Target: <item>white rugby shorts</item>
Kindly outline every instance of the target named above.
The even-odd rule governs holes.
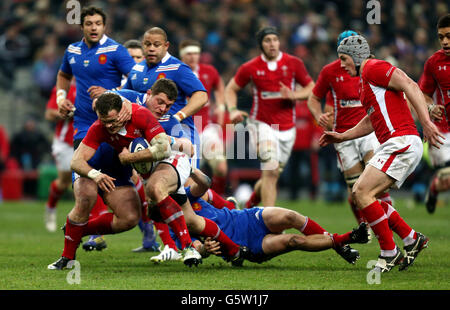
[[[189,156],[184,153],[180,152],[173,151],[170,157],[166,159],[159,161],[154,164],[152,168],[152,173],[156,167],[161,163],[168,164],[172,165],[175,169],[178,175],[179,185],[176,193],[181,194],[186,194],[184,186],[187,180],[190,176],[191,170],[191,164],[189,160]]]
[[[340,171],[343,172],[348,170],[353,167],[360,162],[362,162],[367,153],[371,151],[375,151],[380,145],[376,136],[374,132],[370,134],[356,139],[346,141],[339,143],[334,144],[337,154],[337,165]]]
[[[289,160],[296,137],[296,128],[294,127],[288,130],[280,131],[272,127],[268,124],[254,119],[248,119],[248,128],[250,136],[250,144],[254,147],[258,146],[257,151],[259,157],[261,158],[262,153],[268,150],[263,150],[261,146],[264,145],[264,142],[271,141],[275,147],[272,151],[270,160],[276,160],[282,168],[284,167]],[[271,169],[265,167],[264,163],[262,163],[262,169]]]
[[[429,147],[429,156],[433,167],[443,167],[446,163],[450,161],[450,133],[444,133],[445,139],[443,145],[441,145],[439,149],[432,146]]]
[[[72,146],[65,142],[57,139],[53,139],[52,146],[52,154],[55,160],[55,164],[58,171],[65,171],[70,172],[71,170],[70,164],[74,153],[73,146]]]
[[[400,188],[406,179],[415,169],[421,160],[423,152],[423,148],[422,141],[419,136],[413,135],[405,135],[391,138],[377,148],[374,155],[368,164],[385,173],[396,180],[395,187]]]

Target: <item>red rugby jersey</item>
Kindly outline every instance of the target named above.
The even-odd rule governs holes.
[[[376,135],[381,144],[393,137],[407,135],[419,135],[403,92],[391,90],[387,89],[389,82],[396,67],[385,61],[374,59],[369,59],[363,68],[361,89],[361,101],[366,111],[369,116]]]
[[[234,78],[237,85],[242,88],[246,86],[251,81],[253,85],[253,103],[250,115],[250,118],[258,120],[270,124],[278,124],[280,130],[287,130],[295,126],[295,101],[287,100],[281,98],[280,87],[280,82],[294,90],[297,81],[302,87],[310,83],[312,79],[306,69],[302,60],[294,56],[280,52],[279,57],[274,61],[268,62],[264,55],[260,55],[245,63],[239,68]]]
[[[208,64],[200,64],[193,72],[199,79],[205,88],[208,94],[208,97],[211,98],[212,91],[217,88],[220,81],[220,76],[217,70],[212,66]],[[209,102],[204,106],[195,114],[194,119],[195,124],[199,132],[202,132],[207,125],[211,122],[210,108],[210,104]],[[201,123],[195,118],[199,116],[201,119]],[[198,127],[197,125],[202,125]]]
[[[433,121],[442,132],[450,132],[450,56],[445,55],[444,51],[441,49],[433,54],[426,62],[424,67],[424,71],[419,81],[419,86],[423,92],[432,97],[435,104],[445,105],[445,111],[443,119],[440,121]]]
[[[113,135],[109,133],[99,120],[95,121],[91,126],[82,142],[86,145],[95,149],[99,147],[102,142],[105,142],[109,144],[119,153],[123,150],[124,147],[128,148],[131,141],[138,137],[143,137],[150,142],[157,134],[165,132],[157,120],[146,107],[143,107],[133,103],[132,108],[132,115],[131,120],[127,122],[119,132]]]
[[[320,98],[326,97],[326,104],[332,106],[334,110],[334,130],[337,132],[344,132],[358,124],[358,123],[366,114],[365,110],[360,101],[359,90],[360,76],[352,77],[341,67],[339,58],[331,63],[323,67],[320,73],[312,93],[316,96]],[[326,96],[328,92],[330,95]]]

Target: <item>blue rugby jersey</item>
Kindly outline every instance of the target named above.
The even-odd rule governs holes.
[[[188,65],[184,64],[181,60],[168,54],[156,65],[151,67],[150,68],[145,60],[135,65],[129,74],[127,82],[123,87],[123,89],[130,89],[144,93],[155,83],[157,79],[164,78],[171,79],[177,85],[178,91],[178,96],[174,104],[170,109],[169,113],[174,115],[187,104],[187,97],[190,97],[195,91],[206,91],[201,81],[197,78]],[[188,125],[192,131],[197,131],[192,117],[188,117],[181,123]],[[194,144],[199,144],[199,141],[193,141]]]
[[[87,90],[92,86],[100,86],[106,89],[111,89],[120,86],[122,75],[127,75],[135,64],[134,60],[129,54],[126,48],[112,39],[104,35],[99,42],[90,48],[86,44],[83,40],[69,45],[65,52],[60,69],[63,72],[74,76],[76,80],[76,86],[77,92],[75,102],[76,110],[74,116],[74,140],[83,138],[86,134],[90,126],[97,120],[97,116],[92,107],[92,101]]]
[[[190,139],[188,135],[184,132],[183,127],[178,120],[168,113],[159,118],[158,121],[168,135],[172,136],[176,138],[183,138]],[[147,93],[142,93],[128,89],[123,89],[115,91],[110,91],[117,94],[125,98],[131,102],[138,104],[142,106],[146,106],[145,103],[147,97]]]

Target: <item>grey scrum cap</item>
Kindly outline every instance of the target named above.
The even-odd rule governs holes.
[[[369,58],[370,54],[370,48],[365,38],[359,34],[355,36],[351,36],[344,39],[337,48],[337,52],[340,53],[349,55],[353,60],[356,66],[360,66],[363,60]]]

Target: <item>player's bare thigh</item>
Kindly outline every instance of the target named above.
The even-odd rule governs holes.
[[[264,207],[262,213],[262,217],[265,224],[268,229],[273,233],[281,233],[287,229],[294,228],[299,230],[304,224],[306,220],[304,216],[297,212],[292,210],[276,207]]]
[[[157,203],[161,201],[167,197],[170,193],[174,193],[178,187],[178,176],[176,170],[169,164],[161,163],[157,165],[157,166],[147,181],[146,190],[147,195],[154,201]]]
[[[354,185],[352,189],[352,194],[359,208],[363,208],[374,202],[376,197],[380,194],[384,192],[394,185],[395,181],[392,177],[389,176],[385,173],[370,165],[367,165],[359,178]]]

